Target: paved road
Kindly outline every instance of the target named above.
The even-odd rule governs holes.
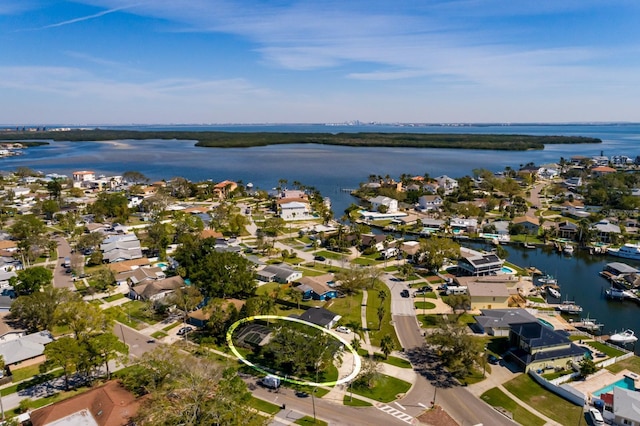
[[[58,258],[55,264],[55,268],[53,274],[53,283],[55,288],[68,288],[72,290],[75,290],[71,275],[65,273],[65,268],[63,265],[65,257],[71,257],[71,248],[68,242],[62,237],[56,237],[57,245]]]
[[[129,346],[129,352],[130,356],[139,357],[146,352],[153,350],[158,345],[163,343],[156,343],[155,340],[146,335],[135,330],[123,324],[116,322],[113,328],[113,332],[118,338]]]
[[[416,318],[412,298],[402,298],[400,291],[408,286],[403,282],[395,281],[387,274],[381,279],[391,289],[391,305],[392,317],[397,334],[406,354],[410,357],[418,376],[417,381],[405,397],[396,402],[410,415],[417,416],[426,408],[430,406],[432,401],[441,406],[459,423],[463,425],[475,425],[480,424],[496,426],[511,426],[516,424],[497,412],[491,407],[477,398],[466,389],[451,379],[447,373],[434,367],[437,363],[433,362],[433,355],[426,351],[423,333]],[[407,303],[412,308],[407,310]],[[438,384],[437,389],[433,384]]]
[[[316,417],[325,421],[332,425],[374,425],[378,424],[393,425],[405,425],[409,424],[394,416],[385,404],[380,404],[380,408],[357,408],[342,405],[342,401],[331,401],[315,397],[315,407]],[[290,389],[281,389],[278,393],[259,387],[252,392],[255,396],[278,405],[284,404],[286,408],[277,416],[275,424],[280,419],[290,422],[304,415],[313,416],[313,398],[309,396],[305,398],[296,397],[294,391]],[[255,378],[247,383],[255,383]]]

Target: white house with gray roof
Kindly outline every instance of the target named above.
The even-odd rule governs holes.
[[[257,277],[260,281],[269,282],[287,283],[295,281],[302,277],[302,272],[295,270],[287,265],[282,264],[280,265],[268,265],[264,268],[256,273]]]

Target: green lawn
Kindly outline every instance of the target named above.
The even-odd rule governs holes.
[[[359,294],[350,295],[343,298],[332,299],[324,304],[324,308],[342,316],[341,322],[345,324],[354,321],[360,323],[361,319],[360,311],[360,307],[362,303],[362,293],[357,293]]]
[[[315,253],[313,253],[317,256],[322,256],[326,258],[326,259],[337,260],[341,260],[342,258],[347,256],[347,254],[343,254],[331,251],[325,250],[321,250]]]
[[[390,402],[396,399],[398,394],[402,394],[410,390],[411,384],[409,383],[393,377],[381,374],[379,378],[375,380],[375,384],[373,388],[352,386],[353,393],[373,399],[380,402]]]
[[[351,263],[359,265],[368,266],[379,264],[380,262],[373,259],[371,259],[364,257],[359,257],[351,261]]]
[[[505,388],[519,399],[525,402],[540,412],[563,425],[576,424],[583,412],[582,408],[575,405],[558,396],[553,393],[546,390],[539,385],[527,374],[522,374],[504,384]]]
[[[637,374],[640,374],[640,357],[634,355],[633,357],[617,362],[605,368],[614,373],[617,373],[625,369],[627,369]]]
[[[391,323],[390,301],[391,297],[390,292],[387,286],[377,280],[373,289],[368,290],[368,294],[366,314],[367,326],[372,345],[380,346],[380,341],[383,336],[388,334],[393,338],[397,349],[401,349],[401,346],[395,332],[395,329]],[[379,290],[383,290],[387,296],[384,301],[385,313],[380,328],[378,328],[379,324],[377,313],[378,308],[380,305],[380,299],[378,296]],[[358,311],[358,319],[360,317]]]
[[[307,416],[306,416],[299,419],[294,422],[295,424],[302,425],[326,426],[329,424],[328,423],[319,419],[317,419],[314,421],[313,417]]]
[[[385,359],[383,354],[375,353],[374,358],[385,363],[398,367],[402,368],[411,369],[412,367],[411,363],[404,359],[392,356],[389,356]]]
[[[14,383],[20,382],[40,374],[40,367],[42,363],[38,364],[25,367],[11,370],[12,378]]]
[[[147,304],[144,302],[135,300],[116,306],[114,306],[104,310],[107,316],[133,328],[140,329],[144,328],[149,324],[154,324],[163,318],[154,315],[150,309],[147,309]]]
[[[493,407],[500,407],[512,413],[514,421],[515,421],[519,424],[526,426],[541,426],[545,424],[545,421],[536,416],[521,406],[510,398],[499,389],[497,388],[492,388],[484,393],[480,398]]]
[[[161,339],[167,336],[168,336],[168,334],[162,331],[157,331],[153,333],[152,332],[151,337],[152,337],[156,339]]]
[[[588,342],[588,345],[605,354],[610,357],[615,357],[620,356],[626,353],[624,351],[608,346],[603,343],[595,341],[590,341],[592,342]]]
[[[273,415],[277,414],[281,409],[281,407],[253,396],[251,396],[248,405],[257,410]]]
[[[416,310],[417,309],[424,309],[426,310],[433,309],[437,306],[433,303],[429,302],[414,302]]]
[[[356,398],[353,398],[349,395],[345,395],[343,398],[343,404],[346,406],[363,407],[367,407],[372,406],[372,404],[366,401],[361,400]]]
[[[106,302],[110,302],[121,299],[125,297],[125,295],[121,293],[118,293],[104,298],[104,299]]]
[[[441,316],[439,315],[432,314],[430,315],[418,315],[417,317],[419,321],[420,321],[423,328],[434,328],[440,326],[441,322],[443,321]]]

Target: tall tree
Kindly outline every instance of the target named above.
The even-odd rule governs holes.
[[[193,310],[202,302],[204,298],[201,292],[195,286],[187,286],[178,289],[171,295],[169,300],[177,306],[183,312],[183,321],[186,322],[189,313]]]
[[[445,321],[437,328],[427,335],[426,340],[429,345],[433,346],[439,355],[441,361],[456,378],[464,377],[470,372],[482,349],[482,345],[480,341],[467,333],[466,327],[461,325],[454,321]]]
[[[18,295],[28,295],[38,291],[44,286],[51,284],[53,277],[52,271],[42,266],[33,267],[18,271],[17,276],[10,279],[10,282]]]
[[[59,305],[67,301],[80,298],[77,294],[73,293],[66,289],[57,289],[50,285],[45,287],[42,291],[35,292],[29,295],[17,297],[11,307],[11,315],[15,318],[22,322],[27,329],[32,332],[48,330],[52,330],[57,321],[56,312]]]
[[[423,265],[428,269],[437,271],[443,266],[445,259],[457,259],[460,255],[460,246],[449,238],[442,238],[433,237],[420,240],[420,244],[419,263]]]
[[[63,369],[65,380],[65,389],[69,391],[69,376],[77,367],[81,361],[83,349],[78,341],[74,338],[64,336],[55,341],[50,343],[45,347],[44,351],[47,361]]]
[[[111,332],[105,332],[92,337],[86,341],[87,348],[89,352],[89,356],[93,359],[100,361],[104,364],[108,379],[111,379],[111,373],[109,367],[109,361],[115,359],[122,354],[128,354],[128,346],[122,342]]]

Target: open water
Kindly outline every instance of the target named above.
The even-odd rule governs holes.
[[[357,201],[340,189],[355,188],[372,174],[395,177],[402,174],[459,177],[471,174],[473,168],[485,168],[495,172],[533,162],[538,165],[577,155],[626,155],[633,158],[640,154],[640,124],[615,125],[562,125],[456,126],[334,126],[312,125],[216,126],[169,126],[117,127],[144,130],[213,130],[243,132],[328,132],[481,133],[588,136],[603,139],[602,144],[550,145],[543,150],[521,152],[478,150],[349,147],[303,144],[234,149],[206,148],[195,147],[193,141],[165,141],[53,142],[47,146],[26,149],[24,155],[0,159],[0,170],[14,170],[22,165],[48,173],[71,174],[74,170],[87,169],[106,175],[120,174],[129,170],[136,170],[155,180],[182,176],[192,180],[240,180],[263,189],[275,187],[281,178],[315,187],[332,200],[335,216],[339,218],[350,203]],[[600,295],[606,283],[598,274],[606,262],[617,259],[604,257],[590,257],[581,253],[569,258],[550,252],[509,248],[510,261],[522,266],[533,266],[558,277],[562,293],[584,307],[585,313],[605,323],[604,333],[630,328],[640,334],[640,307],[630,302],[609,302]]]

